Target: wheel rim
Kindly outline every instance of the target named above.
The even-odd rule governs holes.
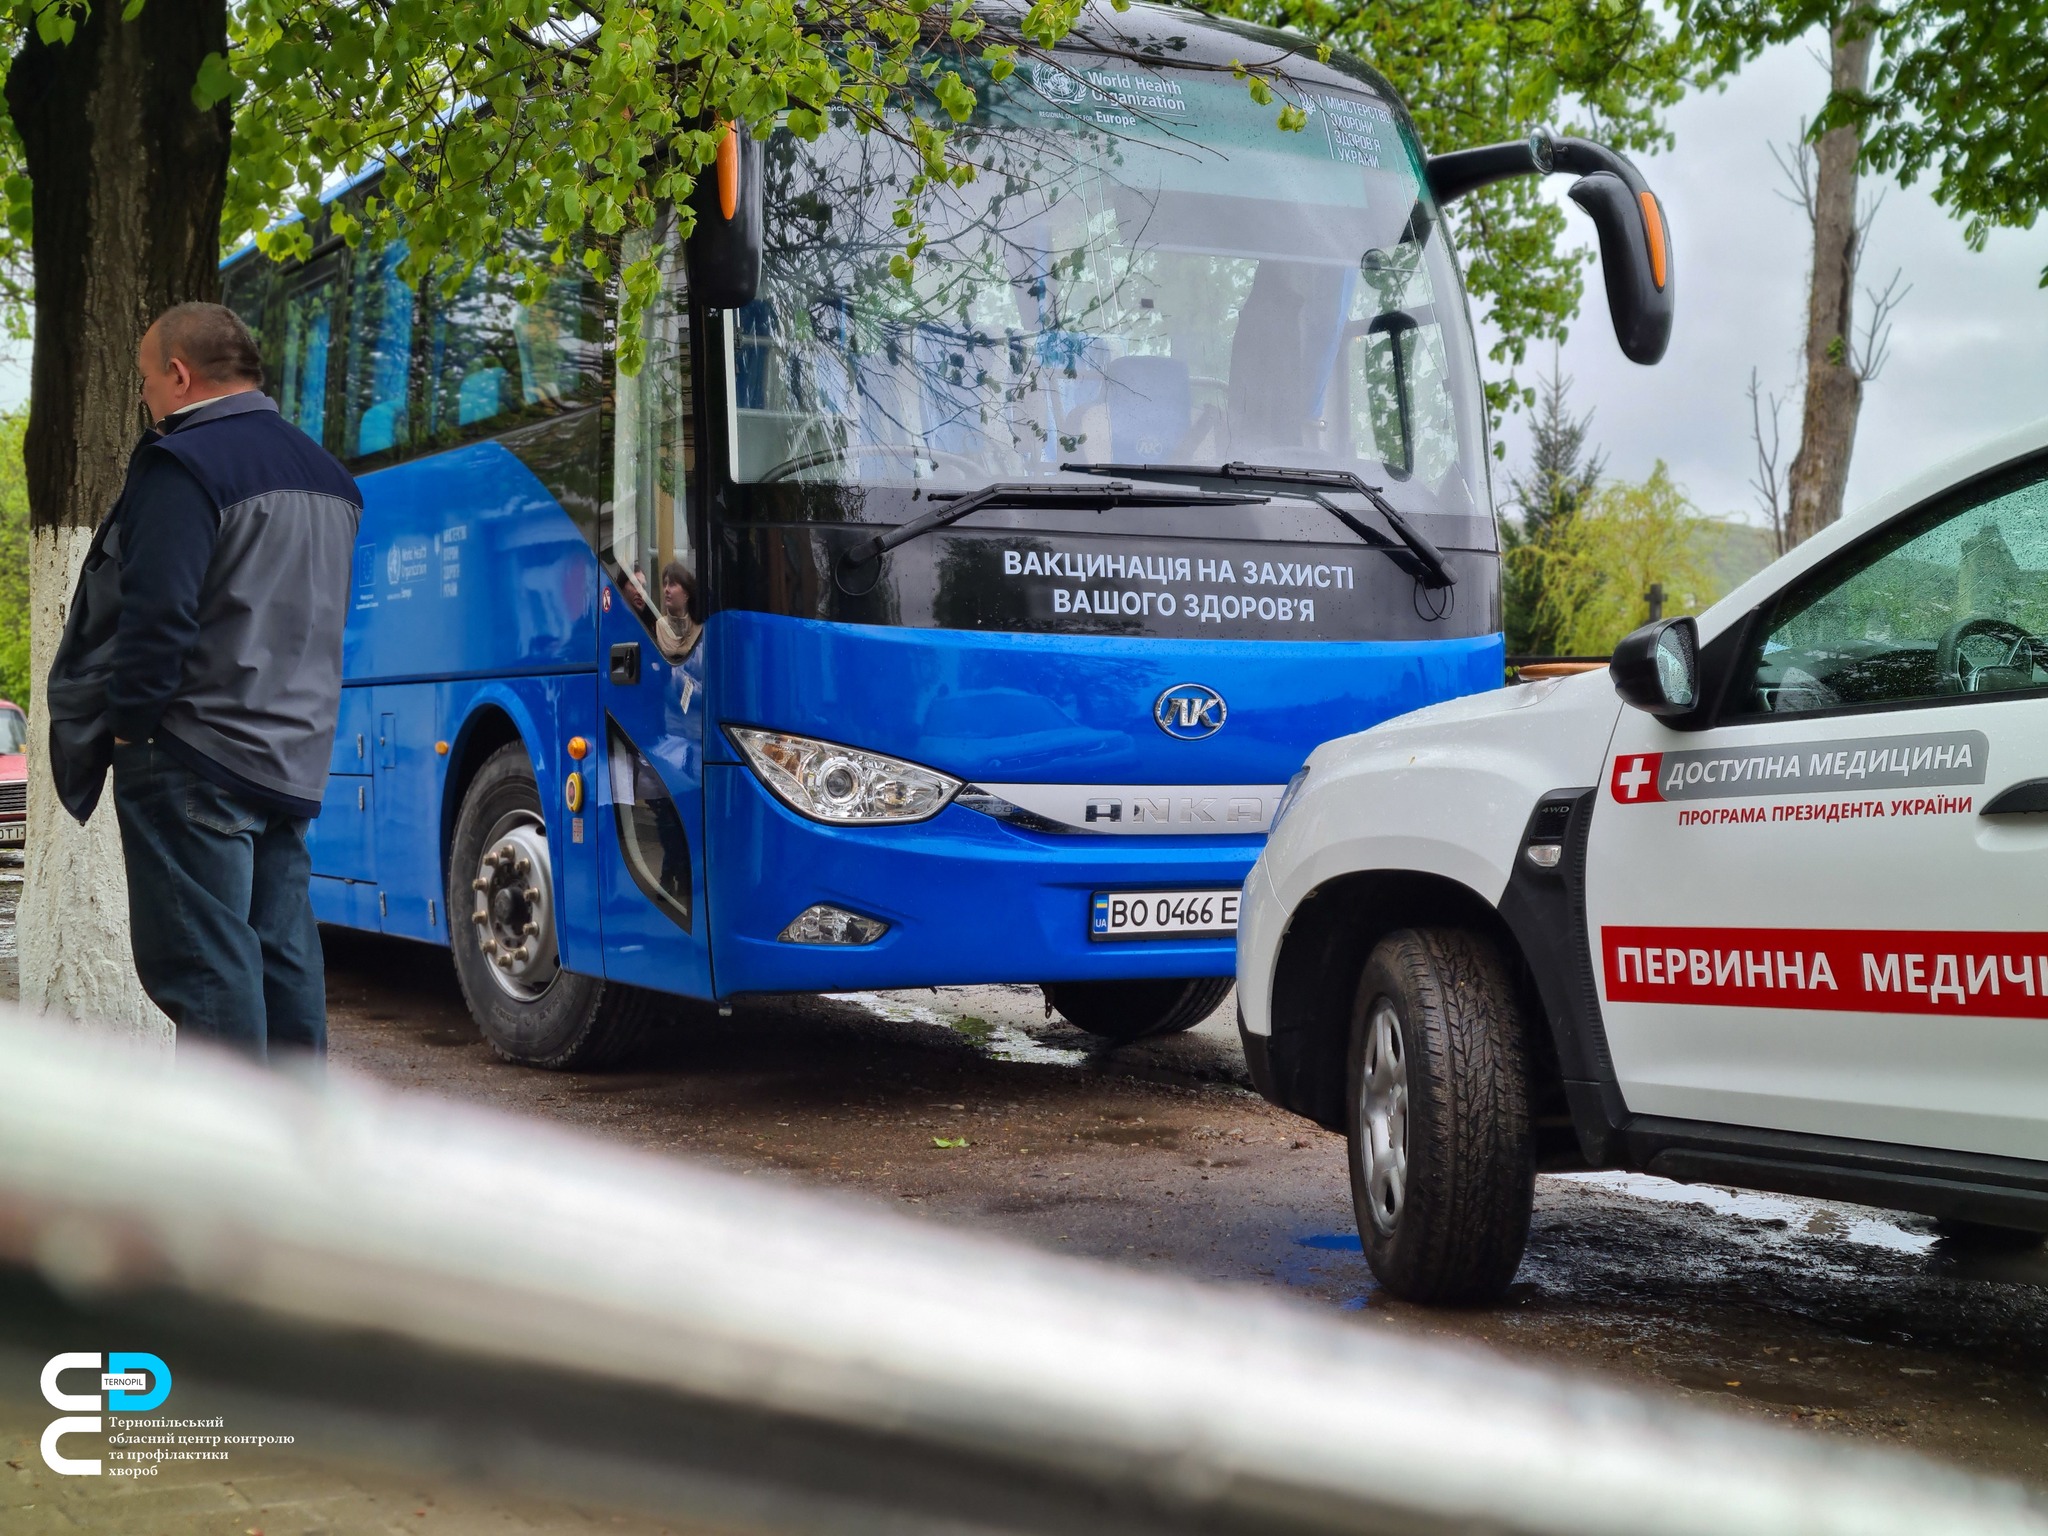
[[[561,971],[553,912],[551,865],[544,825],[535,813],[520,811],[503,817],[486,838],[471,885],[475,896],[471,917],[482,956],[495,986],[517,1002],[533,1002],[550,988]]]
[[[1373,1227],[1382,1236],[1390,1236],[1397,1226],[1405,1199],[1407,1082],[1399,1016],[1391,1000],[1378,998],[1368,1021],[1363,1059],[1361,1064],[1359,1137],[1364,1189]]]

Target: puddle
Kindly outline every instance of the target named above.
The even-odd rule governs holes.
[[[1181,1133],[1177,1128],[1166,1126],[1126,1125],[1105,1125],[1075,1132],[1076,1139],[1101,1144],[1124,1146],[1146,1146],[1173,1149],[1179,1146]]]
[[[1732,1190],[1717,1186],[1680,1184],[1650,1175],[1613,1171],[1546,1175],[1558,1181],[1599,1188],[1637,1199],[1666,1204],[1691,1204],[1783,1231],[1787,1240],[1813,1237],[1841,1240],[1904,1254],[1926,1255],[1936,1247],[1933,1233],[1911,1229],[1880,1213],[1791,1197]]]
[[[940,1027],[969,1039],[981,1053],[995,1060],[1017,1063],[1080,1067],[1091,1061],[1091,1051],[1047,1046],[1019,1029],[971,1015],[958,1019],[921,1006],[867,992],[828,994],[837,1000],[852,1003],[887,1021]]]
[[[1672,1384],[1697,1391],[1708,1391],[1779,1406],[1817,1410],[1842,1410],[1862,1407],[1869,1399],[1869,1394],[1836,1387],[1824,1387],[1809,1381],[1788,1380],[1780,1373],[1761,1374],[1753,1368],[1733,1367],[1715,1370],[1698,1367],[1681,1367],[1663,1372],[1663,1378]]]

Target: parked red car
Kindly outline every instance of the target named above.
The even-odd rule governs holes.
[[[25,846],[26,829],[26,754],[28,737],[26,715],[20,707],[0,698],[0,848]]]

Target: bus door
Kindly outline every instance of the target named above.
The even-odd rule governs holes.
[[[703,783],[706,660],[691,487],[694,469],[688,317],[678,252],[666,287],[646,319],[647,356],[638,375],[617,377],[611,501],[605,515],[605,579],[600,603],[598,677],[602,734],[590,779],[597,798],[606,976],[631,984],[700,997],[711,996],[704,870]]]

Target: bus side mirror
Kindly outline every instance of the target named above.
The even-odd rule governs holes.
[[[1538,128],[1528,139],[1433,155],[1426,164],[1426,178],[1439,205],[1508,177],[1565,173],[1579,177],[1567,194],[1593,218],[1598,235],[1609,306],[1619,345],[1629,360],[1646,365],[1657,363],[1667,350],[1674,314],[1672,251],[1661,205],[1632,161],[1603,145]]]
[[[1577,180],[1567,195],[1593,218],[1598,234],[1602,268],[1610,312],[1618,343],[1629,360],[1645,366],[1659,361],[1667,349],[1673,322],[1673,288],[1670,252],[1661,207],[1652,191],[1632,188],[1622,177],[1604,169]]]
[[[1628,635],[1615,646],[1608,666],[1615,689],[1625,703],[1658,717],[1690,714],[1700,698],[1699,645],[1695,621],[1687,616],[1651,622]]]
[[[692,295],[709,308],[740,308],[753,300],[759,287],[763,239],[762,195],[763,165],[762,145],[736,125],[728,125],[715,161],[700,174],[689,198],[697,219],[685,251]]]

